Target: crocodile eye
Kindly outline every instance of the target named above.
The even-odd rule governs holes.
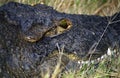
[[[72,26],[72,22],[68,19],[62,19],[57,22],[58,23],[57,26],[49,30],[45,35],[45,36],[52,37],[59,35],[70,29]]]
[[[59,26],[65,29],[67,29],[71,27],[72,26],[72,22],[70,20],[66,19],[62,19],[61,21],[60,19]]]

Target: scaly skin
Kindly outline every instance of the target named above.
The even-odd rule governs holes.
[[[35,42],[41,39],[45,33],[54,27],[56,27],[57,26],[53,18],[53,15],[51,15],[56,13],[55,9],[54,11],[53,8],[45,6],[46,5],[38,5],[32,6],[25,4],[27,5],[21,4],[19,4],[12,2],[8,4],[2,6],[2,8],[0,8],[1,17],[9,23],[11,24],[20,26],[20,27],[22,31],[21,34],[22,32],[22,37],[27,41],[31,42]]]

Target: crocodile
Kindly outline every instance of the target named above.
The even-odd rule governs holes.
[[[33,6],[27,4],[23,4],[15,2],[10,2],[0,7],[0,63],[0,77],[11,78],[15,77],[16,78],[28,78],[41,77],[41,71],[45,69],[40,70],[43,66],[45,62],[47,62],[51,63],[51,61],[55,62],[52,66],[55,67],[56,63],[55,59],[48,61],[52,58],[54,58],[61,52],[63,52],[63,57],[62,59],[63,65],[60,66],[66,66],[70,59],[71,60],[76,61],[94,59],[100,57],[107,52],[108,47],[112,47],[114,48],[117,42],[119,46],[119,32],[120,26],[119,28],[120,23],[119,21],[120,17],[120,13],[119,12],[115,14],[112,16],[107,16],[103,17],[95,15],[70,14],[58,12],[51,7],[46,5],[41,4],[37,4]],[[108,18],[113,19],[109,21]],[[61,29],[62,27],[62,31],[57,29]]]

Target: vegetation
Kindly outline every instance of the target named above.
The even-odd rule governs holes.
[[[53,6],[56,10],[67,13],[71,13],[82,14],[91,14],[106,15],[111,15],[113,14],[120,9],[120,0],[1,0],[0,3],[1,3],[0,5],[1,5],[7,2],[12,1],[23,3],[33,5],[39,3],[46,4],[50,6]]]
[[[5,3],[10,1],[14,1],[23,3],[33,5],[39,3],[46,4],[50,6],[52,6],[57,10],[61,12],[69,13],[82,14],[91,14],[96,15],[94,14],[104,16],[111,15],[120,10],[120,0],[1,0],[0,3],[1,3],[0,5],[4,4]],[[79,66],[79,70],[70,70],[66,71],[63,73],[61,73],[62,78],[120,78],[120,55],[118,50],[117,52],[116,52],[111,55],[107,55],[107,57],[99,61],[99,63],[93,62],[95,63],[84,64],[80,64],[83,66]],[[55,72],[54,72],[52,76],[53,78],[56,77],[55,74],[56,76]],[[55,71],[59,70],[58,67],[59,69],[59,63],[57,68],[57,65]],[[45,78],[49,78],[49,77],[48,73],[45,77],[44,75]]]

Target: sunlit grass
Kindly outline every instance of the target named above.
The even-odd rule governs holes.
[[[2,5],[3,4],[10,1],[13,1],[27,4],[34,5],[39,3],[44,4],[51,6],[55,7],[53,8],[61,12],[69,13],[82,14],[91,14],[104,15],[102,16],[107,15],[111,15],[115,13],[115,12],[120,10],[120,0],[2,0],[0,1]]]
[[[81,69],[76,72],[77,73],[72,72],[64,73],[64,74],[63,78],[71,78],[69,77],[74,78],[119,78],[120,76],[120,55],[117,56],[117,57],[113,55],[114,56],[109,56],[105,58],[98,63],[84,64]]]

